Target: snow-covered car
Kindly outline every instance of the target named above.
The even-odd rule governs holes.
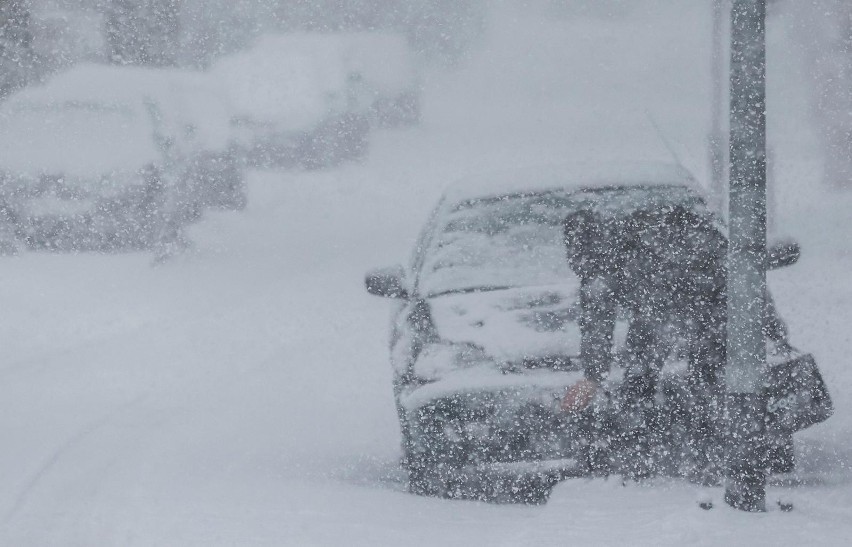
[[[222,85],[234,109],[231,120],[233,134],[248,163],[252,165],[300,165],[310,169],[333,165],[366,155],[369,144],[369,118],[358,106],[358,78],[349,72],[345,59],[340,55],[339,42],[323,33],[295,33],[262,35],[250,49],[220,59],[210,69],[211,76]]]
[[[568,267],[562,223],[570,213],[585,210],[612,217],[682,206],[723,226],[707,207],[692,176],[680,167],[664,164],[625,164],[534,169],[472,178],[448,187],[422,232],[409,265],[368,272],[365,285],[371,294],[397,299],[392,314],[390,354],[405,463],[412,492],[435,495],[521,495],[537,501],[557,479],[590,472],[585,457],[590,439],[579,423],[559,406],[567,388],[581,379],[579,279]],[[776,403],[788,401],[789,364],[795,361],[813,373],[813,399],[821,404],[811,415],[786,416],[787,425],[778,427],[778,448],[789,467],[792,431],[826,418],[831,406],[813,362],[785,343],[766,345],[774,377],[788,376],[771,384]],[[688,453],[683,432],[690,418],[677,398],[686,388],[683,346],[673,340],[657,396],[670,398],[668,431],[679,455]],[[625,362],[627,321],[623,314],[616,325],[616,364]],[[772,267],[790,265],[797,257],[795,245],[771,250]],[[621,372],[617,368],[610,377],[616,383]],[[679,473],[678,461],[672,461],[673,473]]]
[[[243,208],[246,202],[243,176],[229,143],[226,109],[198,75],[174,71],[81,64],[41,85],[18,92],[0,105],[0,195],[5,221],[18,241],[29,247],[59,250],[113,250],[150,247],[164,232],[195,220],[206,207]]]

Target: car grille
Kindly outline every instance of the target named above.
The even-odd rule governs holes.
[[[410,415],[410,436],[413,450],[428,459],[457,467],[473,465],[478,466],[501,462],[517,462],[562,459],[576,457],[580,441],[575,424],[559,412],[555,403],[519,399],[516,392],[499,392],[486,394],[449,397],[440,399],[418,409]]]

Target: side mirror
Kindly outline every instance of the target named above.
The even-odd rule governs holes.
[[[365,278],[365,285],[368,292],[373,295],[390,298],[406,299],[410,296],[405,288],[405,274],[404,269],[400,266],[395,267],[383,268],[368,272]]]
[[[789,240],[772,244],[767,250],[766,266],[767,270],[772,270],[790,266],[796,263],[800,257],[801,253],[800,245],[796,241]]]

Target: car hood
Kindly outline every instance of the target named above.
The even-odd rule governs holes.
[[[580,340],[579,319],[579,280],[565,284],[446,294],[430,298],[429,302],[433,322],[440,338],[449,342],[470,343],[479,346],[498,361],[512,362],[556,356],[579,356]]]

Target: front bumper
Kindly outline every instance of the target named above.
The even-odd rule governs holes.
[[[398,401],[405,417],[407,451],[412,457],[464,476],[490,475],[502,473],[543,474],[560,474],[575,471],[582,438],[577,431],[577,422],[560,410],[560,402],[567,388],[582,377],[582,372],[535,371],[529,374],[502,374],[474,379],[463,376],[442,380],[407,390],[403,389]]]
[[[24,208],[15,214],[15,230],[18,236],[28,248],[36,250],[69,251],[115,251],[147,248],[151,245],[157,225],[152,205],[144,200],[130,197],[108,200],[98,200],[84,210],[69,214],[63,211],[53,212],[40,211],[35,215]]]

